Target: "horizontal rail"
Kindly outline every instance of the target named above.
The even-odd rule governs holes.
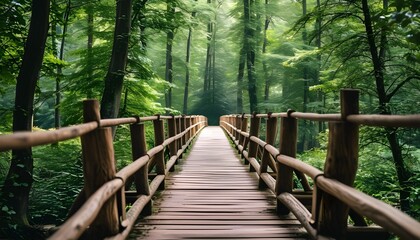
[[[343,117],[339,114],[324,114],[312,113],[294,112],[288,113],[282,113],[262,114],[258,114],[254,116],[249,114],[241,115],[225,115],[228,116],[235,116],[241,118],[250,118],[254,117],[262,119],[272,117],[283,118],[290,117],[303,120],[320,121],[324,122],[345,121],[356,124],[368,126],[385,127],[401,127],[420,128],[420,114],[402,115],[394,115],[372,114],[366,114],[348,115]]]
[[[101,209],[108,200],[113,196],[124,186],[124,182],[120,179],[116,178],[108,182],[103,185],[90,197],[88,199],[79,210],[62,225],[59,228],[49,239],[55,239],[59,240],[64,239],[78,239],[85,231],[88,227],[95,219]]]
[[[97,128],[99,123],[95,122],[89,122],[82,124],[61,128],[57,130],[48,131],[26,132],[17,132],[13,134],[4,135],[0,135],[0,151],[7,151],[13,149],[21,149],[36,146],[54,143],[79,137]]]
[[[154,147],[147,152],[147,154],[141,157],[116,173],[116,179],[107,182],[94,193],[83,206],[80,210],[65,222],[54,235],[53,235],[48,239],[76,239],[80,237],[87,228],[95,219],[103,205],[107,201],[119,191],[125,184],[126,180],[137,172],[141,168],[147,165],[156,154],[164,150],[166,146],[187,134],[190,131],[198,126],[201,126],[199,132],[204,126],[206,122],[198,122],[175,136],[167,139],[163,144]],[[127,212],[127,220],[124,221],[124,227],[131,229],[136,220],[131,219],[134,215],[138,216],[145,205],[144,201],[150,199],[156,191],[158,186],[160,185],[169,171],[167,169],[164,175],[158,175],[152,182],[149,187],[151,195],[140,198],[132,213]],[[191,142],[192,138],[190,138],[188,142],[182,148],[184,152],[187,145]],[[180,152],[176,155],[175,159],[179,157],[182,152]],[[172,164],[168,164],[168,168],[170,168]]]
[[[315,180],[316,178],[316,185],[326,192],[336,197],[348,205],[354,210],[370,219],[375,223],[383,227],[396,234],[404,239],[416,239],[420,237],[420,223],[401,211],[383,202],[363,193],[336,180],[324,177],[323,172],[316,168],[295,158],[280,154],[279,150],[275,147],[252,135],[249,140],[256,143],[267,151],[279,162],[285,165],[301,172]],[[312,236],[316,236],[316,230],[309,224],[308,220],[311,215],[298,204],[299,201],[292,195],[279,194],[279,199],[291,208],[291,209],[302,223],[305,228]],[[268,188],[274,192],[274,188],[273,184],[276,180],[268,174],[266,173],[260,175],[266,184]],[[256,168],[258,174],[259,164],[254,157],[247,160]],[[222,128],[227,131],[225,126],[234,127],[226,122],[222,122]],[[230,137],[233,138],[235,137],[229,133]],[[248,159],[246,151],[244,155]],[[235,129],[239,132],[241,130]]]
[[[0,151],[5,151],[55,143],[80,137],[81,138],[84,173],[84,186],[72,207],[69,219],[60,226],[50,239],[76,239],[80,237],[88,230],[87,237],[92,236],[99,237],[120,236],[122,230],[131,228],[135,221],[132,216],[137,216],[151,198],[156,191],[164,188],[164,179],[195,137],[207,124],[207,119],[202,116],[162,116],[136,117],[109,119],[100,119],[99,108],[99,102],[95,100],[85,100],[84,105],[84,119],[85,123],[49,131],[21,132],[0,136]],[[130,123],[131,140],[133,157],[133,162],[116,173],[111,127],[119,126]],[[136,179],[136,189],[140,199],[136,201],[131,211],[125,212],[125,187],[133,175],[145,177]],[[155,146],[147,151],[144,125],[138,124],[152,120],[155,133]],[[148,180],[149,166],[155,164],[157,175],[150,184]],[[164,151],[167,147],[171,149],[170,157],[167,162],[164,157]],[[164,119],[168,127],[165,135]],[[165,139],[166,134],[170,136]]]
[[[364,115],[358,114],[358,92],[353,90],[343,90],[341,94],[341,114],[331,114],[305,113],[290,111],[284,113],[225,115],[220,118],[220,125],[228,135],[242,156],[259,177],[261,182],[275,193],[279,202],[277,210],[279,214],[284,214],[291,210],[312,237],[317,238],[322,235],[340,239],[343,235],[368,234],[364,236],[384,236],[384,230],[391,232],[404,239],[420,239],[420,223],[406,214],[390,205],[357,190],[352,187],[352,180],[347,182],[335,168],[341,167],[343,171],[352,173],[346,176],[353,180],[357,168],[358,134],[358,125],[382,127],[403,127],[420,128],[420,114],[404,115],[386,115],[374,114]],[[328,144],[328,156],[324,167],[325,172],[299,160],[293,155],[287,155],[297,151],[295,147],[297,143],[296,136],[292,134],[297,132],[297,120],[306,120],[328,122],[330,128]],[[311,192],[312,204],[312,215],[293,194],[292,176],[294,172],[298,178],[308,176],[314,181],[314,188]],[[259,123],[261,119],[266,119],[266,136],[267,140],[276,130],[275,121],[270,121],[274,118],[281,118],[280,147],[275,147],[259,138]],[[348,208],[354,209],[354,214],[366,217],[384,228],[366,227],[347,228]],[[277,174],[277,178],[266,172],[267,158],[267,153],[274,159],[277,165],[273,171]],[[255,156],[256,149],[263,149],[264,154]],[[332,205],[340,213],[336,213],[329,209]],[[337,218],[337,214],[341,214],[339,223],[333,221]],[[345,167],[342,162],[353,164]],[[250,125],[248,130],[248,119],[252,119]],[[335,199],[331,200],[327,197],[332,195]],[[329,219],[330,214],[336,216]],[[341,163],[333,162],[340,159]],[[340,224],[339,230],[334,229]],[[346,151],[346,157],[341,153]],[[343,218],[345,226],[341,225]],[[325,227],[326,222],[331,225]]]
[[[358,124],[369,126],[373,126],[394,127],[403,127],[420,128],[420,114],[406,115],[381,115],[375,114],[377,115],[351,115],[347,116],[346,121]]]
[[[354,210],[370,219],[377,224],[394,233],[403,239],[420,239],[420,223],[401,211],[383,202],[335,180],[321,176],[317,178],[317,186],[339,199],[348,205]]]
[[[0,135],[0,152],[16,149],[23,149],[25,148],[55,143],[79,137],[98,128],[98,122],[88,122],[53,130],[40,131],[30,132],[17,132],[10,134]],[[149,117],[140,117],[139,120],[136,118],[128,118],[106,119],[100,120],[99,127],[109,127],[135,123],[151,121],[159,119],[165,119],[180,118],[183,116],[151,116]],[[186,118],[195,117],[193,116],[186,116]]]

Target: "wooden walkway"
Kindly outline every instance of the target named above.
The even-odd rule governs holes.
[[[248,172],[247,166],[242,165],[220,127],[207,127],[200,134],[194,146],[187,159],[177,166],[178,170],[166,180],[166,189],[154,203],[154,214],[138,221],[131,234],[129,239],[275,239],[308,239],[307,234],[293,215],[278,217],[275,213],[275,197],[269,190],[258,190],[258,181],[255,173]]]

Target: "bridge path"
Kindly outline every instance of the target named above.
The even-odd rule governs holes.
[[[200,134],[186,160],[177,165],[177,171],[169,176],[166,181],[166,189],[154,202],[154,214],[139,220],[130,235],[130,239],[258,239],[308,239],[307,234],[292,214],[280,217],[275,214],[275,196],[268,190],[259,190],[257,177],[255,173],[250,173],[247,166],[242,165],[222,130],[220,127],[206,127]]]

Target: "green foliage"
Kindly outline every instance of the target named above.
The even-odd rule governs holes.
[[[31,219],[35,224],[61,224],[65,219],[68,211],[83,186],[83,173],[81,161],[81,153],[80,140],[76,139],[60,143],[58,146],[54,146],[48,145],[34,148],[33,154],[34,156],[34,182],[30,197],[29,211]]]
[[[232,113],[233,111],[233,107],[231,103],[231,98],[229,98],[229,93],[226,91],[230,88],[227,88],[223,82],[213,91],[203,95],[201,91],[198,92],[201,96],[197,102],[193,102],[193,106],[191,110],[190,114],[195,115],[203,115],[207,117],[209,125],[218,125],[220,116]],[[222,78],[219,71],[218,78]],[[222,81],[214,80],[220,82]]]

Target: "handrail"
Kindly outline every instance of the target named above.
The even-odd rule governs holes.
[[[91,224],[99,211],[103,206],[105,202],[115,195],[116,192],[123,187],[127,179],[143,167],[159,152],[163,150],[165,146],[175,141],[175,136],[166,140],[166,144],[163,144],[150,149],[146,155],[136,160],[116,173],[116,179],[110,181],[106,183],[92,195],[90,199],[86,202],[87,208],[79,210],[80,214],[74,215],[63,224],[60,228],[50,239],[72,239],[79,238],[83,232],[80,226],[85,226],[85,228]],[[128,224],[134,224],[134,220],[138,217],[142,209],[137,209],[129,215],[134,217],[129,221],[125,221],[125,228],[128,228]],[[200,122],[191,126],[185,131],[176,136],[180,137],[184,136],[187,132],[201,124],[203,124]],[[161,184],[164,179],[164,175],[160,175],[161,177],[151,184],[157,186]],[[150,195],[153,196],[157,189],[152,187],[150,190]],[[133,210],[130,209],[127,214]],[[101,201],[98,201],[99,197]],[[115,181],[119,180],[118,183]],[[166,167],[170,168],[171,166]]]
[[[420,114],[394,115],[372,114],[363,114],[365,115],[355,114],[348,115],[344,118],[339,114],[327,114],[311,113],[295,112],[289,113],[282,112],[284,113],[261,114],[257,114],[253,116],[249,114],[236,114],[226,115],[224,116],[236,117],[240,117],[249,118],[254,117],[263,119],[264,118],[268,118],[268,116],[279,118],[292,117],[297,119],[306,120],[327,122],[338,121],[346,121],[352,123],[369,126],[384,127],[403,127],[420,128]]]
[[[4,135],[0,135],[0,151],[5,151],[13,149],[19,149],[41,145],[50,144],[74,138],[79,137],[87,133],[92,131],[98,127],[98,122],[90,122],[74,126],[66,127],[51,131],[27,132],[17,132],[13,134]]]
[[[85,234],[97,238],[101,236],[116,239],[124,239],[132,228],[136,219],[142,211],[150,211],[151,205],[151,198],[157,190],[164,189],[164,179],[190,144],[195,137],[207,124],[207,118],[198,115],[190,116],[157,116],[105,119],[99,119],[99,103],[95,100],[86,100],[84,104],[84,115],[85,123],[50,131],[28,132],[22,132],[0,136],[0,151],[5,151],[55,143],[66,140],[81,137],[82,145],[85,185],[71,210],[72,214],[49,239],[76,239]],[[133,150],[133,162],[115,173],[115,162],[113,158],[113,146],[110,127],[120,126],[124,124],[130,124]],[[138,197],[129,210],[125,212],[126,205],[124,189],[130,178],[136,174],[136,186]],[[146,142],[143,122],[152,121],[155,129],[155,146],[149,150],[146,149]],[[156,164],[157,174],[149,185],[148,180],[149,165]],[[163,152],[169,145],[173,151],[169,160],[165,160]],[[169,136],[165,139],[164,125],[163,121],[168,121]],[[108,173],[97,172],[91,172],[101,168],[106,168]],[[103,214],[108,214],[109,219],[100,219]],[[158,138],[161,142],[156,142]]]
[[[358,125],[389,127],[420,127],[420,114],[410,115],[359,115],[357,106],[358,98],[358,91],[345,89],[341,93],[342,114],[334,114],[302,113],[291,111],[284,113],[227,115],[220,117],[220,125],[232,140],[246,162],[252,163],[250,168],[258,174],[260,182],[264,182],[263,186],[267,187],[276,194],[278,201],[277,211],[282,214],[292,211],[314,239],[322,236],[340,238],[351,232],[354,228],[347,228],[348,211],[349,207],[359,214],[368,218],[388,231],[404,239],[420,239],[420,223],[401,211],[381,201],[367,195],[357,190],[352,187],[357,166],[357,159]],[[328,159],[324,172],[295,158],[292,150],[286,155],[285,150],[296,145],[296,140],[289,139],[286,135],[297,131],[296,119],[330,122],[330,133],[328,151]],[[309,176],[315,184],[312,192],[312,215],[300,202],[292,189],[292,171]],[[267,119],[267,135],[269,130],[268,120],[272,118],[280,118],[282,122],[280,141],[280,149],[258,138],[258,131],[260,119]],[[275,159],[278,165],[272,170],[277,173],[276,179],[260,167],[266,164],[264,158],[259,159],[252,151],[258,146]],[[351,234],[367,234],[370,230],[372,234],[384,234],[377,228],[364,227]],[[339,209],[334,215],[339,217],[335,220],[326,218],[321,211],[327,211],[333,207]],[[337,175],[331,167],[342,165],[344,161],[347,165],[345,171]],[[243,126],[244,119],[251,119],[250,129]],[[353,156],[336,156],[344,151]],[[345,225],[340,225],[338,219],[345,219]],[[340,150],[333,150],[336,145],[342,145]],[[341,162],[330,164],[339,157]],[[335,226],[329,228],[323,225]],[[328,196],[334,196],[333,200]],[[336,144],[331,144],[334,140]]]
[[[79,137],[98,128],[98,122],[93,121],[72,126],[64,127],[54,130],[30,132],[25,131],[23,132],[16,132],[12,134],[8,134],[0,135],[0,152],[2,152],[14,149],[19,149],[55,143]],[[171,116],[150,116],[146,117],[139,117],[138,119],[134,117],[130,118],[104,119],[100,119],[99,127],[109,127],[127,124],[133,124],[139,122],[146,122],[155,120],[159,118],[162,119],[171,119]],[[184,116],[187,118],[195,117],[197,116]],[[173,116],[177,119],[183,116]]]

